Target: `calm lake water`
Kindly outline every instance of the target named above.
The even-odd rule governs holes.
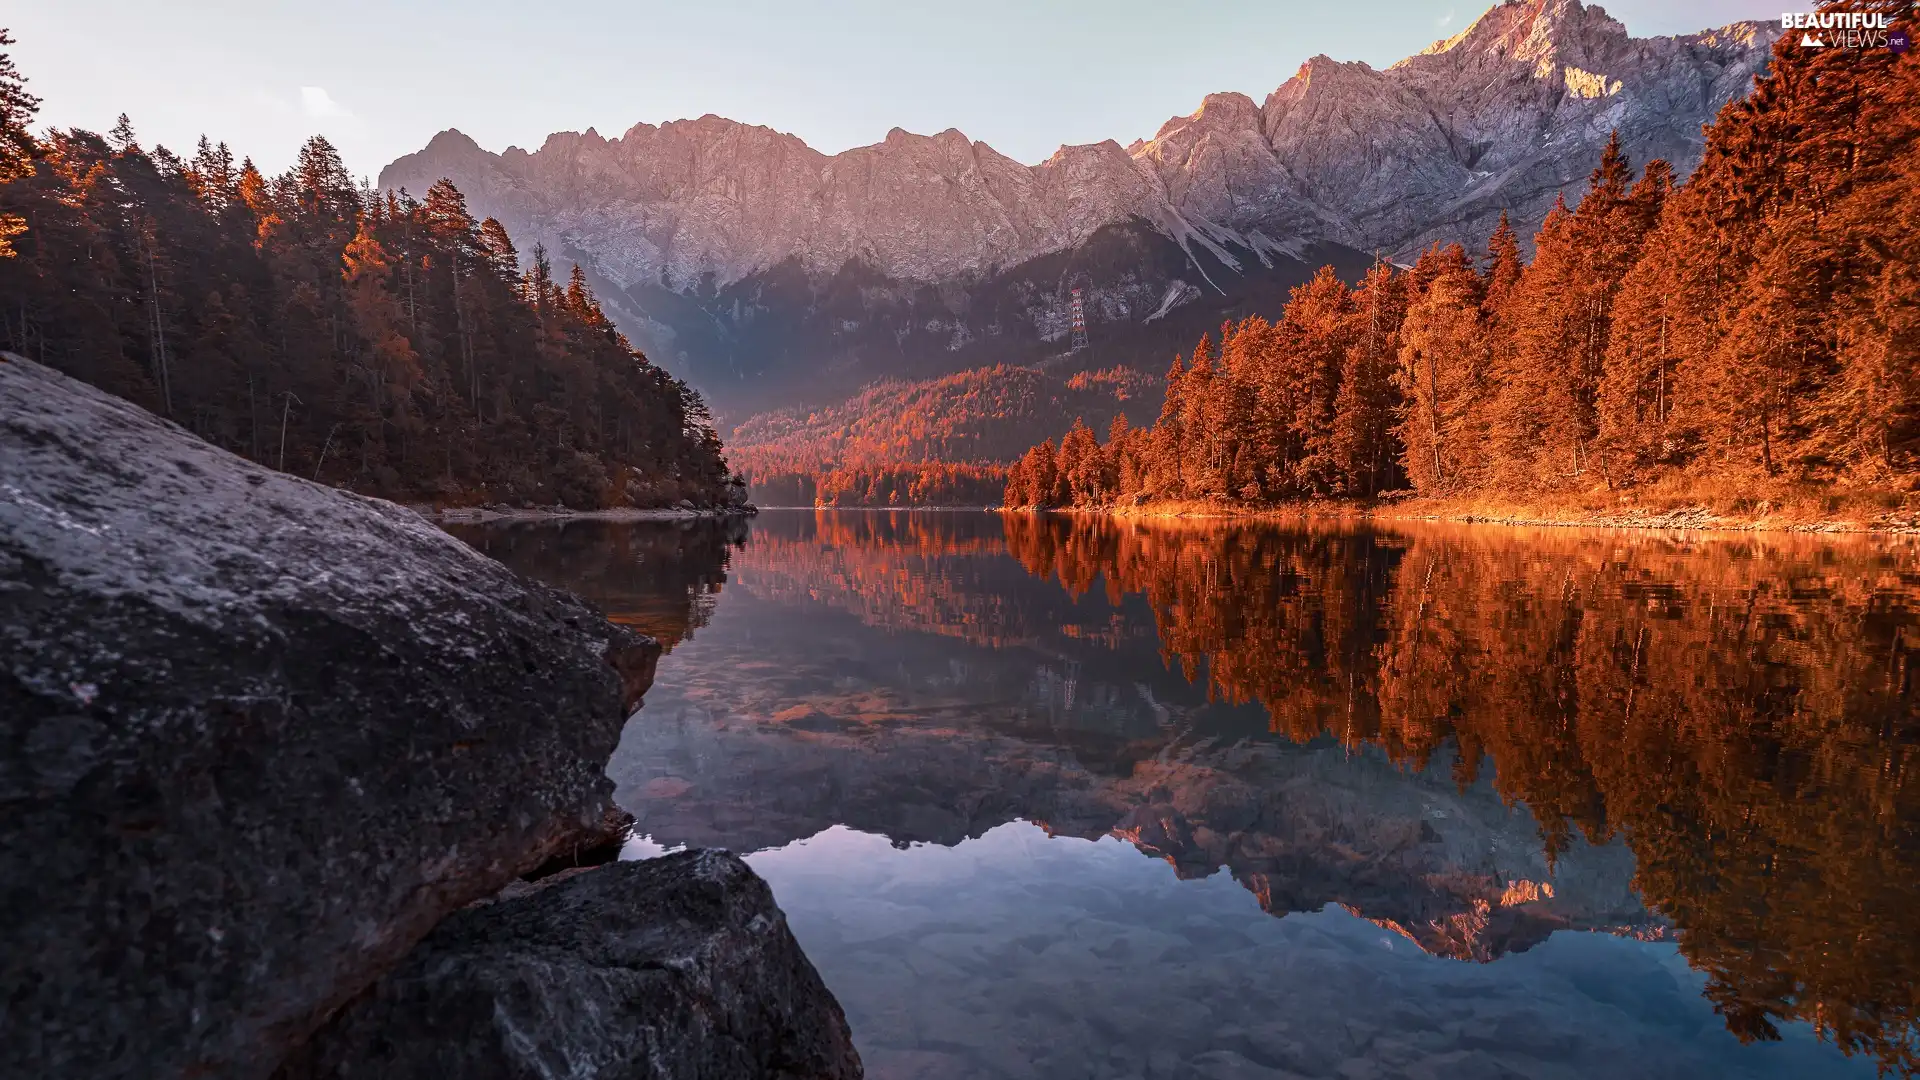
[[[504,525],[453,530],[508,565],[579,592],[671,648],[607,771],[647,837],[630,854],[713,844],[751,855],[846,1014],[873,1078],[1842,1077],[1915,1070],[1920,967],[1920,693],[1920,553],[1901,543],[1427,526],[1373,530],[1309,525],[1142,525],[969,513],[771,511],[748,523]]]

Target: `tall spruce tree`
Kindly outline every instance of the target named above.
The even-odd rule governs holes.
[[[1481,309],[1480,280],[1457,249],[1432,259],[1431,276],[1424,293],[1410,305],[1402,331],[1397,379],[1403,401],[1397,432],[1402,449],[1401,464],[1416,489],[1424,494],[1449,494],[1473,489],[1485,482],[1484,435],[1479,429],[1486,416],[1487,340]]]

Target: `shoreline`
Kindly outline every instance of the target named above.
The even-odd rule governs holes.
[[[875,512],[949,512],[990,513],[999,512],[1007,508],[989,505],[940,505],[877,506],[797,505],[780,505],[756,506],[756,511],[834,511],[843,512],[852,511]]]
[[[416,505],[410,508],[436,524],[481,524],[503,522],[569,521],[582,520],[622,523],[693,520],[707,518],[752,517],[759,509],[750,505],[745,507],[716,509],[654,508],[620,508],[600,510],[579,510],[546,508],[497,510],[483,507],[436,508]]]
[[[1920,510],[1890,511],[1871,518],[1825,518],[1805,520],[1775,516],[1722,514],[1703,506],[1666,509],[1636,508],[1619,511],[1548,510],[1537,508],[1467,508],[1441,501],[1409,500],[1403,503],[1299,503],[1268,507],[1245,507],[1196,503],[1167,503],[1128,507],[1076,508],[994,507],[1001,512],[1091,515],[1140,520],[1274,520],[1335,519],[1370,522],[1426,522],[1582,529],[1625,529],[1667,532],[1713,532],[1830,535],[1920,536]]]
[[[1776,515],[1724,514],[1703,506],[1664,509],[1634,508],[1618,511],[1553,510],[1535,507],[1467,507],[1443,501],[1414,500],[1374,503],[1332,501],[1252,507],[1184,501],[1121,507],[896,506],[892,507],[778,506],[714,509],[628,508],[588,511],[567,510],[410,507],[436,524],[476,524],[583,520],[625,523],[751,517],[763,511],[905,512],[928,513],[1014,513],[1112,517],[1125,520],[1219,521],[1242,520],[1341,520],[1357,522],[1416,522],[1581,529],[1625,529],[1652,532],[1768,533],[1805,535],[1920,536],[1920,509],[1885,512],[1872,518],[1844,517],[1801,519]]]

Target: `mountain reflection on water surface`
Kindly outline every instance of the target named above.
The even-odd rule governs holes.
[[[1468,527],[1169,522],[974,513],[793,511],[737,522],[466,527],[456,532],[520,570],[576,590],[673,647],[608,770],[654,845],[718,845],[751,852],[849,1016],[873,1076],[1823,1076],[1915,1071],[1920,875],[1913,661],[1919,642],[1920,557],[1899,541]]]

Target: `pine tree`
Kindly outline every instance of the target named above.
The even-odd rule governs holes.
[[[225,143],[215,145],[203,134],[198,141],[196,152],[184,175],[194,193],[209,210],[218,213],[238,198],[237,186],[238,174],[231,151]]]
[[[1498,447],[1502,480],[1515,486],[1585,486],[1596,476],[1611,484],[1606,455],[1595,453],[1601,429],[1598,402],[1611,337],[1613,300],[1659,216],[1671,175],[1664,163],[1654,162],[1638,184],[1614,133],[1578,207],[1571,211],[1558,203],[1537,236],[1536,257],[1501,310],[1501,326],[1511,334],[1510,352],[1502,349],[1501,398],[1495,423],[1502,436]]]
[[[493,270],[502,277],[516,277],[520,272],[518,252],[503,225],[496,218],[488,217],[480,225],[481,245]]]
[[[1124,413],[1117,413],[1110,424],[1103,460],[1103,482],[1109,494],[1110,501],[1117,502],[1143,492],[1144,478],[1138,451],[1134,443],[1135,434]]]
[[[1402,334],[1397,382],[1404,399],[1397,431],[1403,448],[1401,464],[1416,489],[1423,494],[1446,494],[1470,490],[1484,481],[1484,465],[1478,453],[1485,441],[1477,429],[1485,414],[1486,343],[1477,276],[1460,260],[1441,256],[1423,295],[1409,307]]]
[[[1029,487],[1028,492],[1032,505],[1044,507],[1061,505],[1059,494],[1059,474],[1058,461],[1052,440],[1048,440],[1029,451],[1023,462]]]
[[[39,99],[27,92],[25,80],[18,72],[6,48],[15,42],[6,29],[0,27],[0,185],[31,175],[34,158],[39,155],[39,146],[30,133],[30,126],[40,103]],[[25,231],[26,221],[20,215],[0,212],[0,259],[13,257],[14,252],[11,241]]]
[[[1729,327],[1716,359],[1716,379],[1707,388],[1710,421],[1705,427],[1706,438],[1725,463],[1736,470],[1755,467],[1772,476],[1796,460],[1800,442],[1805,441],[1809,399],[1822,377],[1821,325],[1804,298],[1813,293],[1815,264],[1805,232],[1812,224],[1804,217],[1785,217],[1769,230],[1743,287],[1743,305]]]
[[[1832,216],[1832,231],[1846,238],[1846,288],[1836,296],[1833,310],[1841,329],[1836,343],[1838,372],[1822,390],[1819,405],[1822,422],[1814,450],[1839,464],[1853,480],[1876,484],[1897,483],[1920,470],[1920,63],[1912,52],[1902,58],[1872,57],[1853,73],[1864,81],[1857,99],[1871,104],[1855,119],[1861,137],[1849,163],[1850,191]]]
[[[1395,481],[1399,458],[1393,432],[1400,400],[1393,376],[1398,364],[1399,340],[1407,302],[1407,278],[1383,261],[1372,268],[1353,299],[1352,324],[1333,421],[1333,453],[1341,478],[1339,490],[1345,494],[1369,496],[1388,488]]]
[[[1323,267],[1313,280],[1293,291],[1284,321],[1293,331],[1292,348],[1297,358],[1291,366],[1300,382],[1299,405],[1289,423],[1299,448],[1299,461],[1292,469],[1292,491],[1305,495],[1328,495],[1339,489],[1342,470],[1338,444],[1339,430],[1336,423],[1341,385],[1350,351],[1355,347],[1352,293],[1331,267]]]
[[[1704,353],[1714,307],[1706,294],[1713,288],[1710,267],[1705,274],[1682,236],[1684,227],[1676,223],[1684,211],[1670,206],[1643,248],[1642,256],[1624,279],[1615,302],[1606,358],[1595,401],[1599,451],[1605,457],[1605,471],[1619,483],[1629,484],[1649,477],[1662,466],[1682,460],[1698,433],[1689,427],[1679,391],[1681,358]]]
[[[342,253],[342,279],[354,327],[371,359],[372,389],[376,404],[389,404],[403,412],[420,378],[415,351],[400,327],[404,319],[396,308],[390,290],[392,272],[386,251],[363,223]]]
[[[1484,305],[1490,321],[1497,321],[1519,284],[1524,268],[1517,235],[1511,227],[1507,213],[1503,210],[1495,230],[1489,239],[1487,261]]]
[[[1225,494],[1218,432],[1212,428],[1212,414],[1216,404],[1214,396],[1215,362],[1210,335],[1203,335],[1194,351],[1190,365],[1181,381],[1182,406],[1180,415],[1181,451],[1178,467],[1188,497],[1213,498]]]
[[[1101,454],[1093,431],[1081,418],[1077,418],[1061,444],[1059,455],[1059,500],[1062,505],[1077,506],[1103,505],[1105,492],[1101,476],[1102,470]]]
[[[140,153],[141,149],[129,115],[123,112],[116,117],[115,125],[108,131],[108,142],[118,154],[129,155]]]
[[[1022,508],[1034,505],[1031,482],[1028,472],[1028,460],[1032,453],[1031,449],[1009,468],[1002,494],[1002,505],[1007,508]]]
[[[1152,430],[1147,456],[1147,492],[1155,498],[1183,498],[1187,492],[1183,466],[1185,440],[1182,417],[1186,408],[1186,371],[1183,358],[1177,355],[1172,360],[1165,378],[1165,393],[1159,418]]]
[[[306,234],[315,240],[324,235],[330,238],[343,230],[351,230],[358,215],[358,199],[352,180],[335,148],[324,136],[314,135],[303,144],[289,178],[299,223],[311,232]]]

